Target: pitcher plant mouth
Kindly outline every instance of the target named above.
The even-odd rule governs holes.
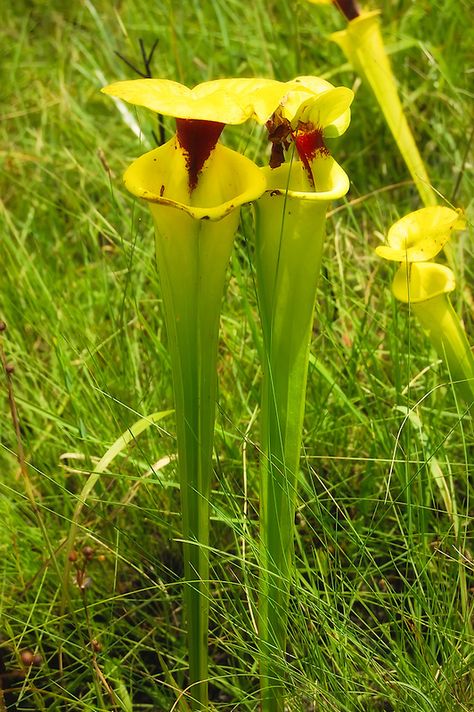
[[[300,77],[294,81],[313,88],[315,94],[307,99],[298,91],[291,92],[273,113],[266,123],[269,139],[271,143],[270,168],[277,169],[285,162],[285,154],[293,147],[305,169],[309,183],[309,190],[318,190],[312,168],[312,164],[316,158],[329,157],[330,153],[325,140],[339,136],[346,130],[350,122],[350,106],[353,100],[353,92],[345,87],[335,87],[316,78]]]
[[[327,202],[344,196],[349,188],[349,178],[340,165],[330,156],[319,156],[311,161],[309,165],[313,179],[310,183],[307,167],[302,162],[297,160],[283,164],[276,168],[266,167],[261,169],[266,179],[266,195],[272,196],[287,196],[310,202]]]
[[[341,197],[347,193],[349,186],[349,181],[344,171],[332,158],[325,139],[341,135],[348,127],[350,120],[350,108],[353,98],[353,92],[345,87],[333,87],[317,79],[313,86],[316,95],[302,100],[300,95],[298,105],[290,94],[286,102],[281,104],[266,123],[272,147],[269,166],[265,171],[268,186],[267,191],[271,196],[284,194],[298,196],[300,199],[326,201]],[[309,77],[301,77],[297,80],[312,85]],[[285,162],[285,153],[289,155],[289,161]]]
[[[421,262],[409,264],[401,264],[394,278],[392,285],[392,290],[394,295],[399,301],[412,304],[419,304],[438,296],[452,292],[456,286],[454,274],[450,268],[442,264],[427,262]]]
[[[189,174],[186,157],[182,150],[177,137],[173,137],[166,144],[143,155],[132,163],[124,175],[125,186],[132,194],[149,202],[176,208],[199,220],[220,220],[237,208],[258,198],[266,188],[265,178],[252,161],[220,144],[216,145],[206,159],[193,191],[189,190]]]
[[[232,96],[229,83],[234,86],[233,80],[221,80],[201,84],[191,89],[174,81],[157,79],[142,79],[115,83],[104,88],[103,92],[131,103],[176,118],[176,135],[162,146],[140,157],[127,170],[124,177],[126,187],[133,194],[149,202],[170,206],[186,212],[193,218],[219,220],[237,207],[256,198],[263,189],[257,167],[249,160],[217,143],[226,124],[241,124],[253,115],[254,107],[251,101],[244,105],[240,97]],[[268,101],[272,100],[275,88],[272,83],[267,89]],[[246,84],[247,91],[254,90],[253,85]],[[281,83],[277,83],[279,100],[281,91]]]

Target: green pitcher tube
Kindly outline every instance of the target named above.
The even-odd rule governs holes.
[[[126,101],[176,118],[177,134],[162,146],[138,158],[125,172],[124,181],[128,190],[148,203],[153,217],[156,239],[156,259],[160,278],[174,389],[181,504],[184,570],[184,612],[188,648],[189,670],[187,699],[192,710],[208,710],[208,640],[210,592],[208,555],[211,481],[217,376],[217,355],[219,319],[227,266],[239,217],[240,206],[259,197],[265,189],[265,178],[251,161],[219,144],[218,139],[226,123],[241,124],[254,114],[253,104],[244,93],[255,88],[249,81],[227,80],[205,83],[191,89],[170,80],[144,79],[120,82],[105,88],[105,92]],[[281,90],[278,83],[265,84],[265,80],[255,80],[259,86],[266,86],[270,102]],[[245,95],[237,98],[238,90]]]
[[[437,203],[437,195],[431,186],[429,177],[407,121],[400,100],[394,75],[385,49],[380,26],[379,11],[363,12],[357,17],[349,21],[346,29],[332,34],[330,38],[340,46],[351,65],[371,87],[415,184],[421,199],[426,207]]]
[[[215,146],[206,164],[206,172],[193,194],[192,204],[186,206],[174,184],[185,167],[173,139],[168,144],[139,158],[127,171],[124,178],[127,188],[147,200],[153,217],[156,239],[156,258],[160,279],[172,370],[175,401],[185,575],[184,597],[189,645],[190,692],[195,709],[207,709],[207,646],[209,606],[209,510],[217,378],[217,360],[219,320],[227,267],[239,218],[239,205],[258,196],[265,187],[264,179],[252,161],[220,145]],[[168,177],[161,175],[159,166],[170,166],[174,166]],[[177,203],[173,206],[173,195],[177,196]]]
[[[410,264],[402,264],[394,277],[392,289],[397,299],[408,304],[417,318],[439,356],[446,364],[452,381],[457,391],[464,399],[468,407],[474,403],[474,357],[464,329],[452,306],[448,295],[456,286],[453,273],[447,266],[430,262],[419,262]]]
[[[349,186],[347,175],[332,158],[328,156],[316,159],[316,187],[310,186],[306,170],[301,161],[286,163],[275,169],[263,169],[268,184],[267,191],[255,204],[256,226],[256,248],[255,255],[257,294],[264,339],[264,352],[261,421],[261,483],[260,487],[261,571],[259,606],[259,633],[261,648],[261,671],[262,709],[266,712],[282,712],[284,704],[280,683],[286,646],[289,596],[293,557],[295,507],[310,346],[317,287],[323,249],[327,206],[331,200],[345,195]]]

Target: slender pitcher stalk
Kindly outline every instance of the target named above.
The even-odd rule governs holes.
[[[258,617],[261,661],[260,665],[262,712],[282,712],[284,708],[284,692],[282,684],[287,637],[288,611],[293,562],[295,507],[310,346],[316,294],[325,234],[325,214],[330,200],[344,195],[348,188],[348,177],[330,156],[318,159],[320,182],[316,189],[308,184],[305,167],[300,161],[273,169],[264,169],[268,185],[267,192],[255,203],[256,223],[256,249],[255,258],[258,299],[264,339],[264,354],[261,417],[260,556],[260,576]]]
[[[399,96],[396,81],[385,49],[380,26],[379,11],[363,12],[357,17],[349,21],[346,30],[331,34],[330,38],[339,45],[353,67],[369,85],[373,92],[410,173],[423,203],[426,206],[437,205],[437,196],[431,185],[427,171],[406,118]]]
[[[440,358],[446,363],[450,377],[457,391],[470,408],[474,403],[474,356],[465,331],[451,304],[448,294],[456,288],[453,272],[447,267],[438,263],[426,262],[402,264],[394,277],[392,287],[393,293],[399,300],[409,304]]]
[[[128,191],[148,202],[154,222],[156,241],[156,259],[160,278],[165,319],[169,343],[174,390],[182,519],[184,571],[184,608],[187,631],[189,674],[188,698],[192,710],[208,710],[208,642],[210,590],[209,579],[209,522],[216,392],[219,319],[227,266],[239,220],[239,206],[260,197],[265,188],[265,180],[260,171],[251,161],[217,143],[225,123],[215,120],[221,111],[224,120],[239,124],[248,118],[251,107],[244,110],[238,101],[233,102],[225,81],[198,86],[193,90],[166,80],[138,80],[134,82],[120,82],[105,89],[105,93],[176,116],[177,134],[161,147],[138,158],[125,172],[124,181]]]
[[[182,521],[184,569],[184,599],[186,611],[190,676],[190,696],[201,703],[197,708],[207,708],[207,642],[209,623],[209,513],[216,392],[217,349],[220,311],[227,266],[239,217],[237,211],[218,223],[198,221],[172,208],[151,205],[155,225],[157,265],[160,277],[174,384]]]
[[[217,379],[217,359],[219,320],[227,267],[239,218],[238,206],[263,192],[265,181],[254,164],[242,156],[219,145],[215,146],[207,162],[206,176],[193,192],[193,205],[172,204],[168,190],[162,190],[155,162],[157,158],[166,165],[166,157],[175,162],[174,171],[167,185],[170,190],[185,162],[178,163],[176,139],[167,144],[138,159],[125,175],[125,183],[132,192],[138,192],[137,185],[143,185],[142,176],[151,170],[153,177],[147,184],[146,195],[154,221],[156,240],[156,258],[160,279],[171,360],[175,401],[182,518],[184,569],[184,598],[187,626],[189,665],[189,694],[192,709],[205,710],[208,706],[208,641],[210,591],[209,582],[209,508],[212,474],[212,459]],[[211,207],[201,204],[204,198],[208,200]]]

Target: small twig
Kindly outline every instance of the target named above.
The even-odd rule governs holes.
[[[148,54],[146,54],[143,41],[140,37],[139,43],[143,61],[145,67],[146,73],[147,78],[152,78],[151,64],[153,57],[155,51],[159,43],[158,37],[153,44]]]
[[[1,685],[0,686],[0,712],[7,712],[7,710],[4,699],[3,689]]]
[[[7,389],[9,405],[17,443],[17,458],[20,468],[20,472],[24,479],[29,485],[29,480],[26,465],[17,407],[14,395],[13,384],[13,380],[12,376],[14,372],[14,365],[8,364],[3,346],[2,339],[0,339],[0,358],[7,380]],[[0,333],[4,333],[7,327],[3,320],[0,324]]]
[[[137,74],[143,78],[149,78],[146,73],[143,72],[133,65],[133,63],[126,58],[117,51],[113,52],[118,56],[121,61],[122,61]]]
[[[145,51],[143,39],[139,37],[139,44],[142,57],[142,60],[145,67],[146,75],[149,79],[150,77],[150,73],[149,68],[148,59],[147,55]]]
[[[148,64],[150,64],[153,58],[154,53],[159,43],[159,39],[157,38],[153,44],[148,56]],[[150,75],[151,77],[151,73],[150,71]]]
[[[151,79],[153,76],[151,65],[155,51],[159,43],[158,37],[154,42],[148,54],[145,49],[145,45],[143,39],[139,37],[139,46],[144,70],[143,70],[136,66],[127,58],[122,55],[116,50],[115,53],[125,64],[141,77],[145,79]],[[157,137],[156,133],[152,130],[152,135],[157,145],[159,146],[164,144],[166,139],[165,134],[165,129],[162,114],[157,113],[158,130],[159,136]]]

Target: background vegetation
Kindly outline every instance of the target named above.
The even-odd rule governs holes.
[[[155,75],[193,84],[222,76],[264,76],[287,80],[298,74],[318,74],[356,90],[351,128],[334,149],[352,180],[350,195],[331,212],[310,372],[296,532],[297,573],[293,590],[287,676],[289,710],[454,712],[474,709],[473,659],[470,618],[474,580],[469,536],[474,432],[472,418],[453,391],[448,375],[404,306],[395,302],[389,290],[393,268],[373,254],[389,224],[421,205],[375,103],[326,36],[345,24],[333,8],[282,0],[165,2],[82,0],[72,3],[21,0],[1,4],[0,243],[0,317],[9,325],[1,340],[13,373],[2,377],[0,435],[0,604],[0,710],[171,711],[186,683],[181,615],[179,494],[176,483],[174,425],[171,414],[120,449],[85,497],[80,493],[105,452],[137,419],[173,407],[170,374],[149,214],[121,187],[121,174],[130,161],[153,144],[154,117],[133,109],[125,118],[98,89],[106,83],[135,75],[115,54],[140,64],[140,38],[147,47],[160,40],[151,66]],[[258,471],[259,329],[253,278],[251,212],[246,208],[232,263],[222,322],[213,520],[211,636],[212,710],[256,710],[257,706],[255,604]],[[445,200],[470,210],[473,183],[468,171],[471,134],[472,67],[467,64],[472,43],[468,1],[385,0],[379,4],[403,102],[436,189]],[[454,250],[458,282],[454,305],[473,335],[472,246],[469,229],[455,239]],[[259,127],[227,128],[222,139],[263,165],[267,146]],[[142,129],[139,137],[129,129],[130,119]],[[166,119],[166,136],[174,130]]]

